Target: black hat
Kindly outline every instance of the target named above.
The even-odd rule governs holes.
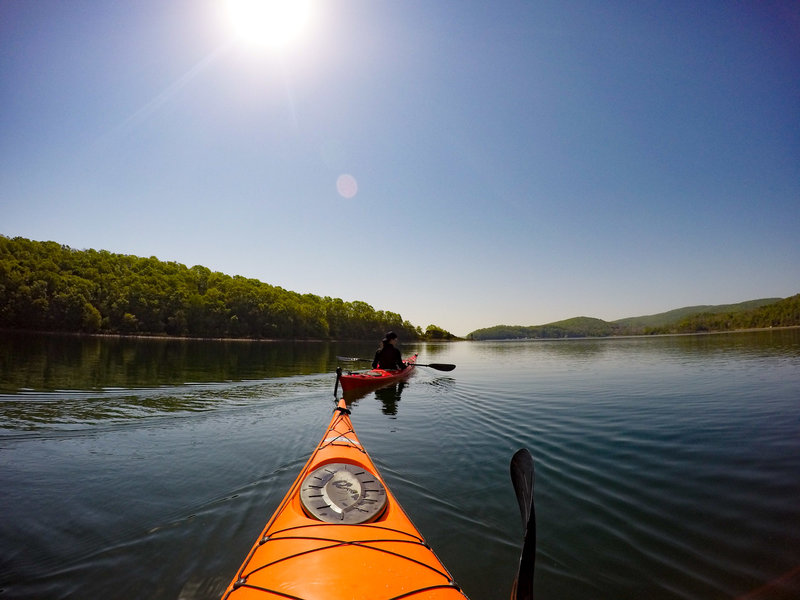
[[[388,332],[387,332],[383,340],[385,342],[387,342],[398,337],[397,334],[392,331]]]

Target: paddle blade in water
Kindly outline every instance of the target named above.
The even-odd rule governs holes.
[[[524,541],[517,576],[513,584],[511,600],[533,600],[533,580],[535,561],[536,539],[536,532],[534,502],[534,466],[532,457],[529,451],[523,448],[517,451],[512,458],[510,465],[510,473],[520,510],[524,534]]]
[[[456,364],[449,364],[434,363],[430,364],[421,364],[417,366],[426,366],[437,370],[444,371],[451,371],[456,368]]]

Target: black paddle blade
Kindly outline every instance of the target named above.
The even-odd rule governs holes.
[[[524,534],[524,541],[517,575],[512,588],[511,600],[532,600],[536,545],[536,532],[534,502],[534,480],[535,476],[533,459],[529,451],[524,448],[517,451],[512,458],[510,464],[510,474],[519,506]]]
[[[457,365],[453,364],[431,363],[433,364],[421,364],[418,366],[426,366],[437,370],[444,371],[451,371],[455,369]]]

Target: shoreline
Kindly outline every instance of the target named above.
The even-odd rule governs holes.
[[[633,339],[667,337],[695,336],[718,335],[741,333],[747,333],[784,330],[796,329],[800,329],[800,325],[792,325],[788,326],[782,326],[725,330],[682,333],[677,332],[673,333],[645,334],[573,337],[565,337],[557,338],[553,337],[531,338],[497,338],[481,340],[464,340],[474,342],[512,342],[516,341],[545,342],[549,341],[558,342],[573,340],[595,340],[618,339]]]
[[[278,338],[247,338],[172,336],[161,334],[145,334],[97,333],[14,329],[0,328],[0,334],[6,333],[32,335],[59,336],[83,338],[149,340],[172,341],[237,342],[274,343],[281,342],[320,343],[369,342],[373,339],[332,339]],[[500,338],[480,340],[472,340],[464,338],[453,339],[419,340],[408,340],[408,343],[426,342],[424,343],[484,342],[561,342],[573,340],[639,339],[646,338],[721,335],[728,334],[800,329],[800,325],[781,326],[726,330],[680,333],[639,334],[623,335],[571,337],[555,338],[551,337],[533,338]]]

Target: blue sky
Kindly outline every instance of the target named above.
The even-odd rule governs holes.
[[[377,309],[391,310],[423,328],[431,322],[460,335],[496,324],[534,325],[582,315],[610,320],[698,304],[716,304],[800,293],[800,6],[795,2],[624,2],[534,1],[518,2],[329,0],[318,2],[307,26],[291,44],[276,50],[238,40],[219,1],[55,2],[0,1],[0,234],[170,260],[251,277],[298,292],[366,301]],[[340,194],[336,181],[345,174],[358,184],[355,196]]]

